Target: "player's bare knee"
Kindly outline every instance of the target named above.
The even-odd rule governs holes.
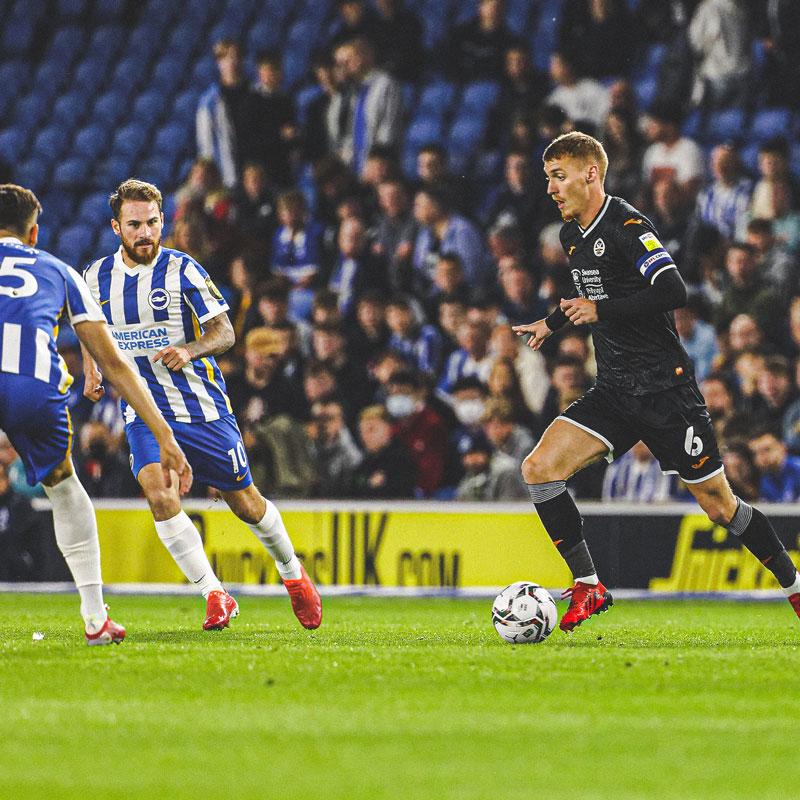
[[[554,465],[545,457],[534,450],[523,460],[521,468],[523,477],[526,483],[533,484],[544,483],[560,479],[555,473]]]

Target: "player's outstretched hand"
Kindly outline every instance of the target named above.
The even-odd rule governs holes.
[[[178,347],[170,345],[157,353],[153,358],[154,363],[160,360],[164,366],[173,371],[178,371],[182,369],[192,360],[190,351],[185,347]]]
[[[85,377],[83,395],[88,398],[91,402],[96,403],[104,396],[105,390],[102,384],[102,373],[96,368],[92,370],[85,370]]]
[[[515,326],[511,328],[519,337],[527,333],[531,335],[525,344],[537,351],[543,342],[553,331],[547,325],[544,318],[533,323]]]
[[[172,486],[171,471],[177,472],[179,483],[179,490],[181,495],[186,494],[191,487],[193,480],[192,470],[183,452],[173,437],[168,441],[160,446],[160,458],[165,484],[168,488]]]
[[[574,325],[578,325],[592,323],[598,321],[596,302],[585,298],[573,298],[560,300],[560,308]]]

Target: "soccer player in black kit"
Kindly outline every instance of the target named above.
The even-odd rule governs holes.
[[[543,525],[572,572],[575,583],[566,593],[571,602],[559,624],[563,631],[571,631],[592,615],[606,610],[614,603],[611,595],[599,581],[583,535],[581,515],[566,488],[566,479],[600,458],[620,456],[641,439],[655,455],[664,471],[677,472],[711,520],[739,537],[743,545],[773,573],[800,617],[800,575],[765,515],[734,495],[726,479],[711,422],[696,382],[692,362],[680,342],[671,311],[687,302],[686,286],[649,220],[624,200],[606,195],[602,185],[609,160],[600,142],[585,134],[572,131],[553,140],[542,155],[549,193],[566,223],[561,230],[561,242],[568,256],[575,291],[545,319],[512,328],[518,335],[531,334],[527,344],[537,350],[547,337],[567,323],[591,325],[597,363],[597,384],[555,418],[522,465],[522,472]]]

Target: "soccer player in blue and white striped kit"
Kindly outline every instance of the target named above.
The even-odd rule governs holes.
[[[51,503],[57,543],[70,569],[79,592],[88,645],[120,644],[127,631],[108,617],[103,599],[99,543],[95,515],[90,499],[74,472],[71,459],[72,429],[66,398],[72,379],[54,343],[62,314],[69,320],[83,346],[92,354],[129,404],[133,406],[157,443],[155,468],[176,494],[187,491],[191,485],[191,470],[170,429],[139,378],[115,348],[101,310],[80,275],[63,262],[36,247],[41,206],[32,191],[13,184],[0,185],[0,424],[25,465],[27,481],[33,486],[40,480]],[[178,473],[179,481],[171,481],[170,472]]]
[[[185,253],[161,247],[163,220],[161,194],[155,185],[129,178],[111,196],[112,228],[121,238],[120,250],[87,266],[83,276],[104,313],[120,352],[139,372],[156,403],[184,449],[197,479],[217,489],[235,514],[246,523],[271,554],[289,594],[296,617],[309,630],[320,626],[322,612],[319,594],[297,558],[277,507],[262,496],[253,484],[244,445],[226,393],[224,379],[213,357],[227,351],[234,343],[234,331],[226,313],[229,307],[201,265]],[[126,436],[130,447],[132,470],[143,489],[154,517],[158,535],[188,580],[194,582],[207,601],[204,629],[223,629],[238,612],[237,602],[223,589],[206,556],[199,533],[181,506],[178,492],[166,484],[157,464],[155,441],[134,410],[123,404]],[[85,351],[85,395],[96,402],[103,394],[102,377]]]

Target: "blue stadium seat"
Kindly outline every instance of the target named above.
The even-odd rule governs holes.
[[[49,100],[66,87],[70,78],[70,74],[69,70],[65,68],[64,64],[53,60],[48,60],[41,63],[37,71],[29,91]]]
[[[32,132],[36,130],[49,115],[49,107],[38,95],[28,95],[20,98],[17,103],[14,110],[14,123],[21,126],[27,131]]]
[[[550,58],[555,47],[561,16],[561,0],[541,0],[538,22],[535,29],[531,43],[535,67],[542,72],[548,72]]]
[[[12,163],[17,162],[28,146],[28,136],[24,130],[20,127],[13,127],[0,131],[0,158],[7,162]]]
[[[741,149],[740,154],[741,161],[748,173],[752,176],[758,176],[759,172],[758,168],[759,146],[760,146],[758,142],[754,142]]]
[[[134,117],[144,123],[152,123],[156,122],[164,115],[167,105],[167,98],[163,92],[158,90],[151,90],[145,92],[138,96],[134,103],[133,110]]]
[[[77,224],[60,230],[54,246],[54,254],[68,263],[81,267],[90,259],[90,250],[95,238],[95,230],[93,226],[82,224]]]
[[[493,81],[479,81],[467,85],[463,91],[459,114],[486,115],[497,104],[500,94],[500,87],[498,83]]]
[[[706,121],[704,139],[710,144],[715,144],[727,141],[736,141],[743,138],[745,131],[746,113],[740,109],[725,109],[711,113]]]
[[[201,91],[205,91],[210,85],[218,80],[219,75],[216,63],[212,57],[202,57],[196,63],[192,72],[191,85]]]
[[[132,162],[130,158],[121,156],[116,153],[114,155],[97,164],[93,173],[91,185],[100,191],[106,191],[111,192],[123,181],[131,176],[131,164]]]
[[[478,145],[482,138],[485,130],[485,124],[482,119],[471,116],[461,115],[455,119],[450,129],[448,136],[448,148],[452,150],[461,152],[466,151],[471,151]]]
[[[68,158],[55,166],[53,174],[53,186],[58,189],[73,190],[86,184],[91,174],[91,165],[94,161],[90,158],[85,156],[77,156]]]
[[[97,258],[102,258],[115,252],[120,247],[120,238],[109,225],[101,229],[95,248],[95,254]]]
[[[61,191],[50,192],[39,197],[43,210],[41,217],[42,223],[45,223],[51,227],[60,227],[62,223],[71,221],[70,218],[72,216],[75,204],[74,200],[75,196],[74,193]]]
[[[421,92],[418,105],[418,113],[424,112],[430,116],[443,116],[450,112],[454,104],[456,96],[456,88],[453,83],[445,81],[435,81],[424,87]]]
[[[87,126],[79,131],[76,136],[71,149],[72,154],[78,156],[86,156],[96,160],[104,156],[108,147],[111,130],[108,125],[101,122],[97,122]]]
[[[25,62],[18,60],[10,60],[0,64],[0,84],[3,88],[3,93],[9,95],[13,98],[17,97],[24,91],[31,77],[31,72],[30,65]]]
[[[406,148],[413,151],[415,155],[417,150],[422,146],[430,142],[441,142],[443,137],[443,123],[441,119],[436,117],[418,116],[409,126],[406,132],[405,139]]]
[[[168,153],[176,157],[188,155],[194,147],[194,129],[188,129],[185,124],[171,121],[158,130],[155,137],[154,150],[156,154]]]
[[[164,189],[169,190],[174,187],[173,174],[175,166],[175,157],[165,154],[150,157],[138,164],[134,175],[144,180],[154,183]]]
[[[83,28],[77,25],[68,25],[56,30],[47,48],[48,59],[61,61],[63,68],[73,63],[79,52],[84,50],[86,43],[86,36]]]
[[[148,62],[154,51],[158,43],[157,38],[152,35],[152,31],[150,27],[145,25],[140,25],[132,31],[128,39],[128,51],[136,54],[143,62]],[[163,25],[163,19],[161,21]]]
[[[208,28],[214,23],[223,8],[220,2],[209,2],[206,0],[184,0],[184,6],[183,15],[190,21],[195,30],[195,37],[197,32]]]
[[[150,64],[148,59],[143,57],[129,55],[117,63],[111,78],[110,84],[116,86],[124,86],[126,87],[135,86],[143,82],[148,75],[150,68]]]
[[[658,87],[658,80],[654,77],[646,76],[639,79],[634,82],[634,92],[638,107],[645,112],[651,108],[656,98]]]
[[[663,44],[653,44],[648,47],[645,54],[643,67],[641,71],[644,76],[653,78],[657,78],[660,73],[662,63],[667,51],[667,45]]]
[[[46,190],[50,183],[50,163],[38,157],[33,157],[15,166],[14,171],[15,180],[21,185],[32,190],[38,194]]]
[[[776,137],[789,138],[792,133],[792,114],[788,108],[777,107],[757,111],[753,116],[749,132],[749,138],[760,141]]]
[[[253,52],[257,52],[262,49],[272,48],[278,45],[283,37],[283,30],[281,25],[269,18],[265,18],[256,24],[251,28],[247,37],[247,49]]]
[[[185,78],[186,66],[189,57],[171,57],[161,59],[155,66],[152,77],[151,84],[158,87],[159,92],[167,95],[172,96]]]
[[[303,82],[307,78],[310,61],[310,55],[307,51],[299,50],[288,50],[284,53],[283,62],[284,86],[287,91],[291,91],[295,86]]]
[[[13,9],[9,11],[6,7],[8,20],[14,20],[23,16],[37,22],[48,12],[49,0],[16,0]],[[7,6],[11,6],[11,2],[7,0]]]
[[[92,117],[97,121],[105,124],[112,128],[116,126],[128,109],[128,100],[126,96],[117,90],[110,90],[96,99],[92,113]]]
[[[34,41],[35,23],[30,17],[13,17],[4,23],[2,37],[0,41],[0,50],[5,58],[23,57],[27,55]]]
[[[97,68],[99,65],[95,62],[90,60],[88,61],[82,61],[76,68],[71,85],[85,94],[87,99],[95,95],[97,91],[107,80],[107,75],[105,71]]]
[[[173,29],[166,44],[163,48],[163,52],[174,54],[180,53],[184,55],[188,55],[196,49],[204,38],[198,34],[203,30],[201,25],[196,25],[194,20],[190,18],[190,20],[179,25]]]
[[[319,34],[319,30],[315,25],[304,18],[300,18],[290,26],[286,40],[285,55],[290,52],[310,54],[315,44]]]
[[[116,130],[110,151],[112,155],[122,157],[130,160],[136,158],[145,148],[148,143],[148,139],[142,127],[139,123],[131,123]]]
[[[42,250],[51,251],[51,245],[54,238],[54,227],[51,227],[48,221],[43,219],[39,224],[39,228],[37,240],[37,248]]]
[[[88,0],[57,0],[55,12],[57,17],[62,20],[78,21],[85,17],[89,4]]]
[[[198,102],[200,94],[196,89],[190,88],[177,95],[172,104],[170,112],[170,118],[177,122],[191,123],[194,125]]]
[[[95,224],[102,220],[107,220],[111,218],[112,214],[109,205],[109,192],[95,192],[86,196],[80,203],[78,207],[77,216],[80,221],[87,224]]]
[[[694,139],[700,138],[704,125],[704,120],[703,113],[698,109],[692,109],[686,116],[680,128],[682,135]]]
[[[298,121],[301,126],[305,124],[308,107],[312,102],[323,94],[323,89],[318,85],[312,85],[304,87],[297,92],[294,99],[297,112]]]
[[[120,50],[127,40],[127,33],[121,25],[107,24],[99,27],[95,28],[91,35],[88,47],[88,52],[91,53],[101,52],[114,54]],[[102,7],[104,3],[97,4]]]
[[[127,4],[126,0],[102,0],[102,2],[96,3],[93,12],[93,16],[104,21],[115,21],[122,20],[125,13]]]
[[[39,157],[51,163],[59,159],[66,150],[68,145],[68,141],[65,137],[63,132],[59,127],[51,126],[40,130],[35,137],[31,151],[32,156]]]

